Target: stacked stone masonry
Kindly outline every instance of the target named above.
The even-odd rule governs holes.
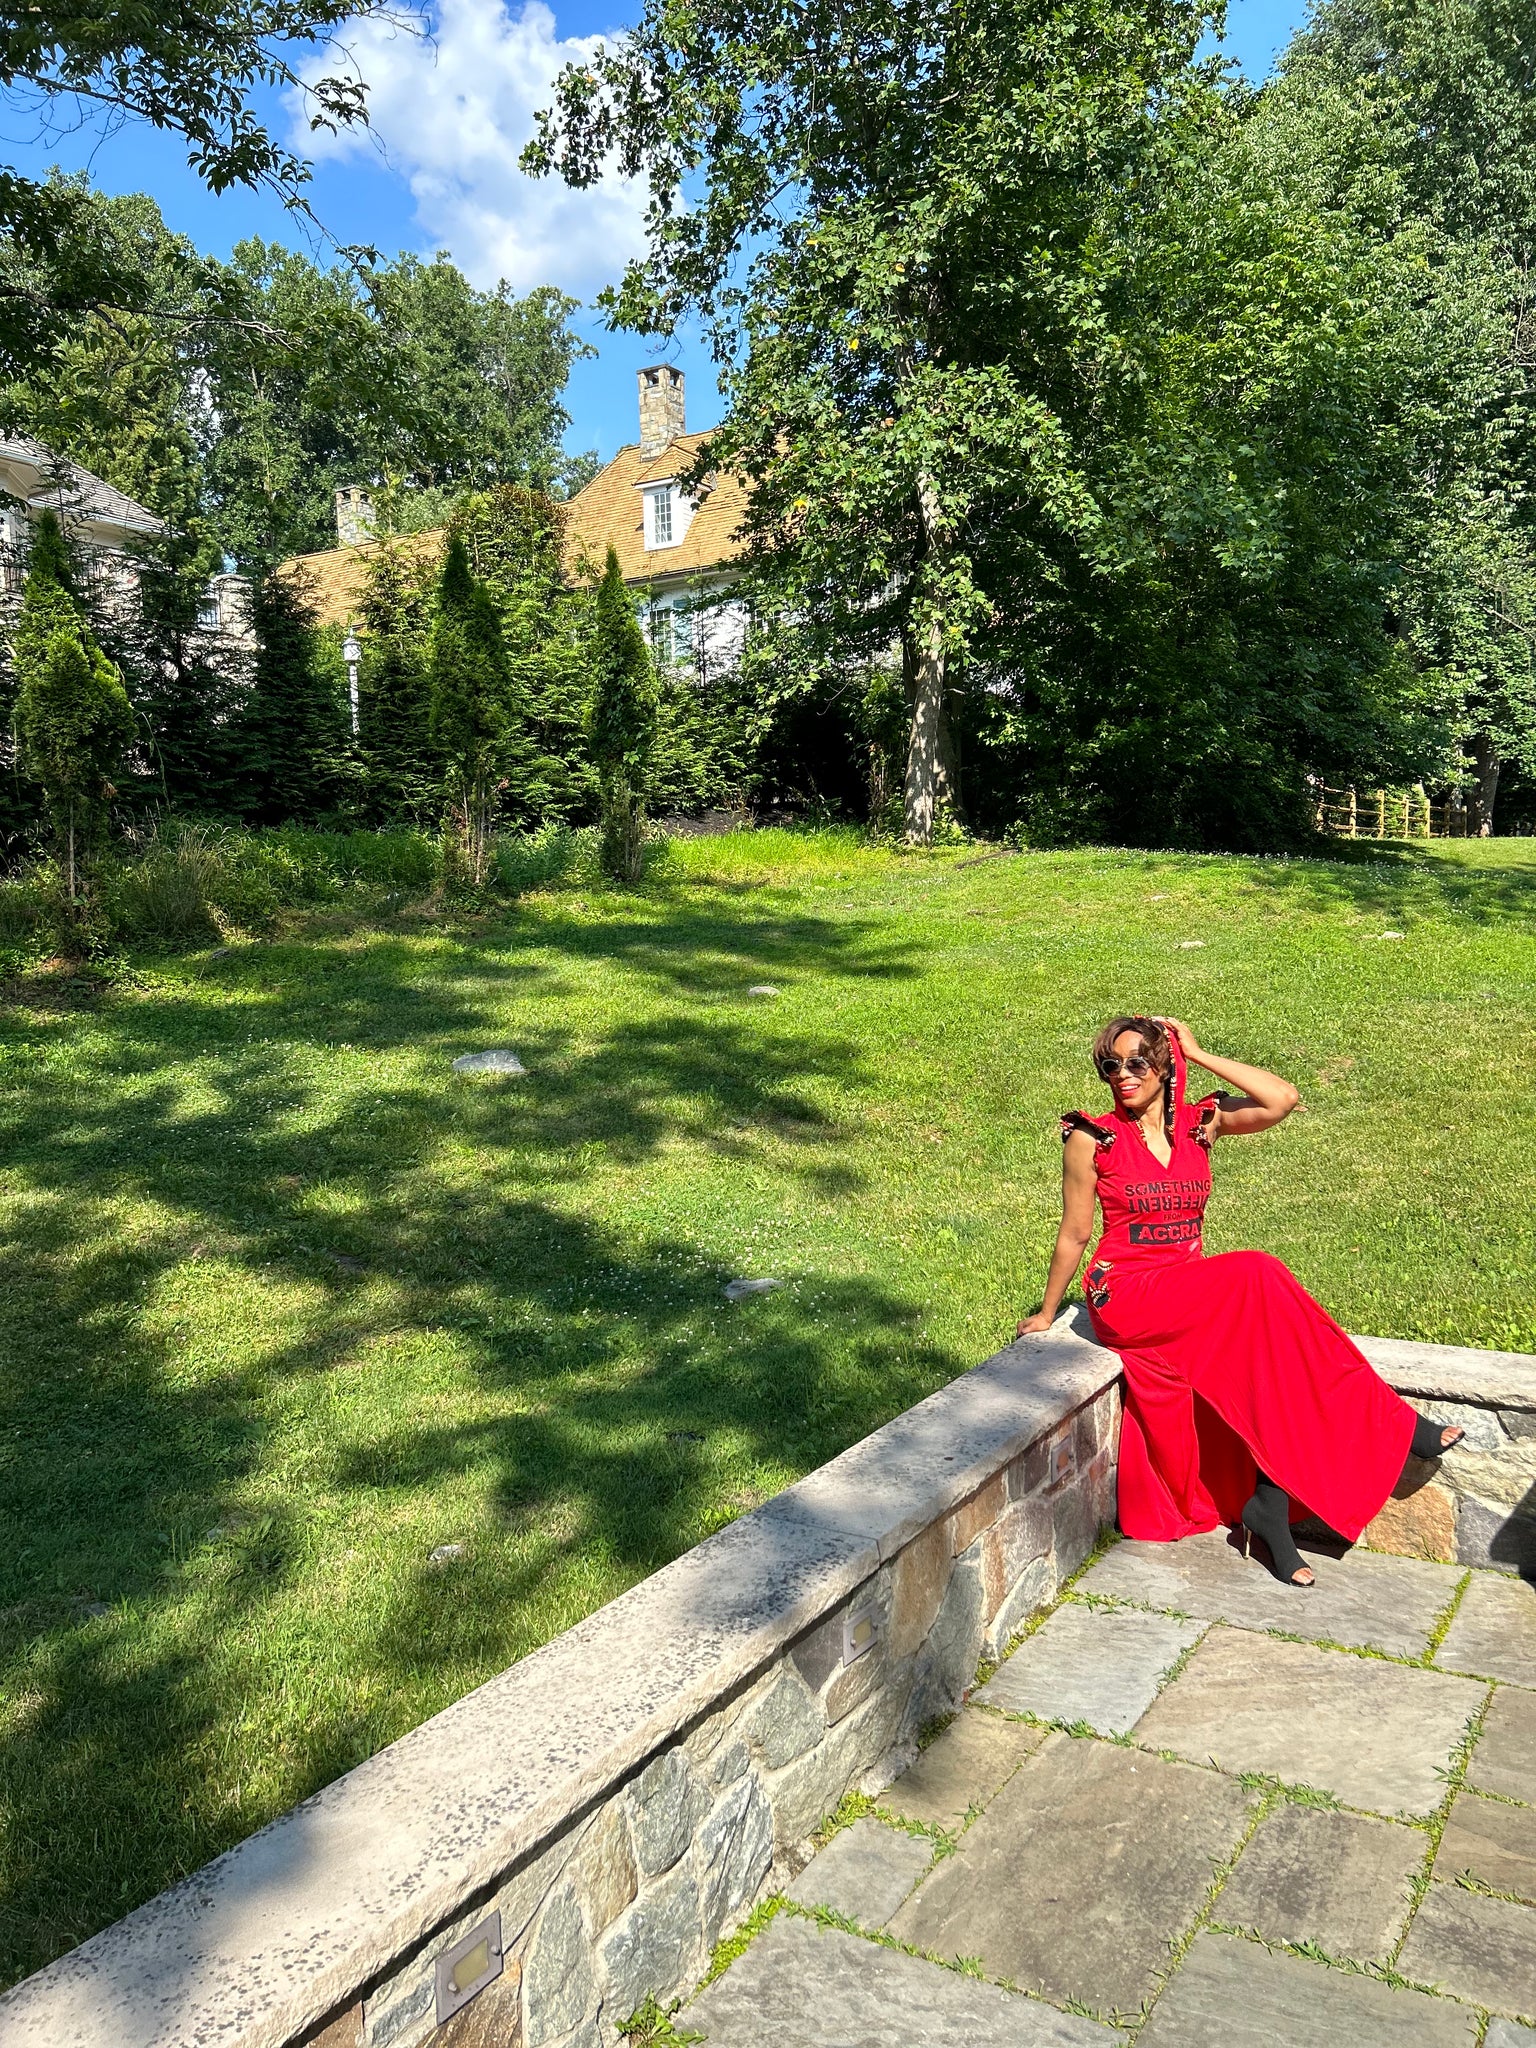
[[[806,1867],[814,1832],[851,1789],[879,1793],[915,1758],[922,1729],[954,1710],[1033,1614],[1051,1602],[1114,1518],[1120,1360],[1093,1343],[1080,1311],[1046,1336],[1016,1343],[640,1585],[198,1873],[0,1999],[0,2039],[14,2048],[512,2048],[612,2048],[618,2026],[652,1996],[664,2005],[696,1987],[716,1942]],[[1536,1567],[1536,1362],[1498,1354],[1361,1340],[1391,1383],[1468,1431],[1468,1450],[1415,1474],[1367,1534],[1372,1547],[1514,1571]],[[483,1958],[499,1946],[501,1969],[454,2010],[444,1974],[461,1944]],[[1145,1651],[1159,1671],[1182,1645],[1159,1637]]]
[[[618,1791],[333,2024],[361,2047],[605,2048],[649,1995],[664,2003],[696,1985],[720,1936],[732,1931],[759,1898],[786,1885],[809,1860],[811,1834],[851,1789],[882,1790],[916,1753],[919,1731],[961,1702],[983,1659],[995,1659],[1024,1622],[1092,1552],[1100,1528],[1112,1518],[1119,1400],[1112,1386],[1075,1412],[909,1543],[736,1694],[697,1722]],[[505,1983],[439,2028],[433,2007],[436,1955],[493,1911],[500,1914]]]
[[[0,1999],[0,2036],[10,2048],[302,2048],[612,2048],[617,2028],[652,1996],[664,2004],[696,1986],[716,1942],[807,1864],[813,1833],[850,1790],[880,1791],[915,1757],[920,1730],[960,1705],[978,1672],[1086,1559],[1114,1514],[1120,1363],[1070,1320],[1046,1337],[1018,1342],[671,1565],[189,1879]],[[445,2016],[440,1966],[489,1935],[500,1972]]]
[[[1536,1364],[1518,1355],[1364,1338],[1361,1343],[1379,1371],[1425,1413],[1465,1431],[1465,1442],[1453,1454],[1432,1463],[1412,1462],[1386,1506],[1362,1538],[1373,1550],[1536,1576]]]

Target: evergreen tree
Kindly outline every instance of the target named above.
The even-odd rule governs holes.
[[[592,818],[600,809],[597,780],[586,748],[584,726],[587,684],[583,630],[591,593],[567,591],[562,572],[562,508],[542,491],[506,484],[465,499],[458,518],[477,575],[482,579],[501,620],[517,718],[526,743],[511,768],[505,809],[522,824]]]
[[[380,822],[419,818],[433,807],[441,784],[441,763],[437,760],[431,730],[431,682],[427,654],[427,591],[419,567],[395,541],[385,540],[369,559],[361,603],[362,657],[359,672],[360,749],[369,813]]]
[[[21,771],[39,785],[65,869],[70,901],[78,899],[87,862],[103,836],[116,776],[134,733],[133,714],[118,672],[102,653],[71,592],[67,549],[56,516],[46,511],[38,521],[30,566],[12,651],[16,690],[12,720]]]
[[[611,545],[593,611],[592,688],[585,717],[589,746],[600,777],[603,814],[603,862],[609,873],[622,880],[638,880],[642,862],[642,842],[647,776],[656,737],[658,696],[653,664],[614,550]]]
[[[313,822],[335,808],[341,793],[347,727],[334,674],[323,660],[313,610],[303,587],[295,577],[271,572],[252,591],[252,620],[257,642],[252,688],[240,722],[238,738],[246,813],[260,823]]]
[[[486,589],[474,578],[462,532],[451,533],[438,588],[438,604],[431,637],[431,735],[443,762],[449,826],[466,879],[475,887],[483,887],[489,870],[492,831],[509,771],[520,750],[503,635],[496,608]]]

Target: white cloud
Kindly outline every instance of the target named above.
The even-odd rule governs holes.
[[[549,103],[551,80],[567,62],[588,60],[601,38],[559,38],[554,13],[540,0],[529,0],[515,13],[501,0],[441,0],[432,38],[417,37],[379,21],[354,22],[337,35],[368,85],[371,126],[391,165],[408,181],[424,248],[446,248],[476,284],[488,289],[503,277],[519,292],[546,282],[584,296],[618,277],[625,261],[643,247],[641,187],[612,175],[584,192],[569,189],[555,177],[532,181],[517,168],[520,152],[534,132],[534,112]],[[340,157],[372,148],[367,134],[311,135],[305,127],[302,147],[315,158]],[[314,63],[314,74],[335,69],[334,60]]]

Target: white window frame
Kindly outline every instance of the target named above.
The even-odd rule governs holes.
[[[651,508],[652,546],[656,548],[668,547],[676,544],[673,493],[671,485],[664,485],[651,493]]]

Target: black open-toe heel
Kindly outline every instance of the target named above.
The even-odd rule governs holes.
[[[1275,1482],[1259,1472],[1255,1491],[1242,1510],[1242,1523],[1249,1535],[1259,1537],[1269,1549],[1273,1574],[1283,1582],[1303,1590],[1317,1583],[1310,1568],[1301,1557],[1290,1531],[1288,1494]]]
[[[1436,1460],[1463,1442],[1466,1432],[1458,1427],[1442,1424],[1416,1412],[1414,1429],[1409,1455],[1424,1461]],[[1449,1427],[1454,1430],[1449,1440],[1445,1440],[1444,1432]]]

